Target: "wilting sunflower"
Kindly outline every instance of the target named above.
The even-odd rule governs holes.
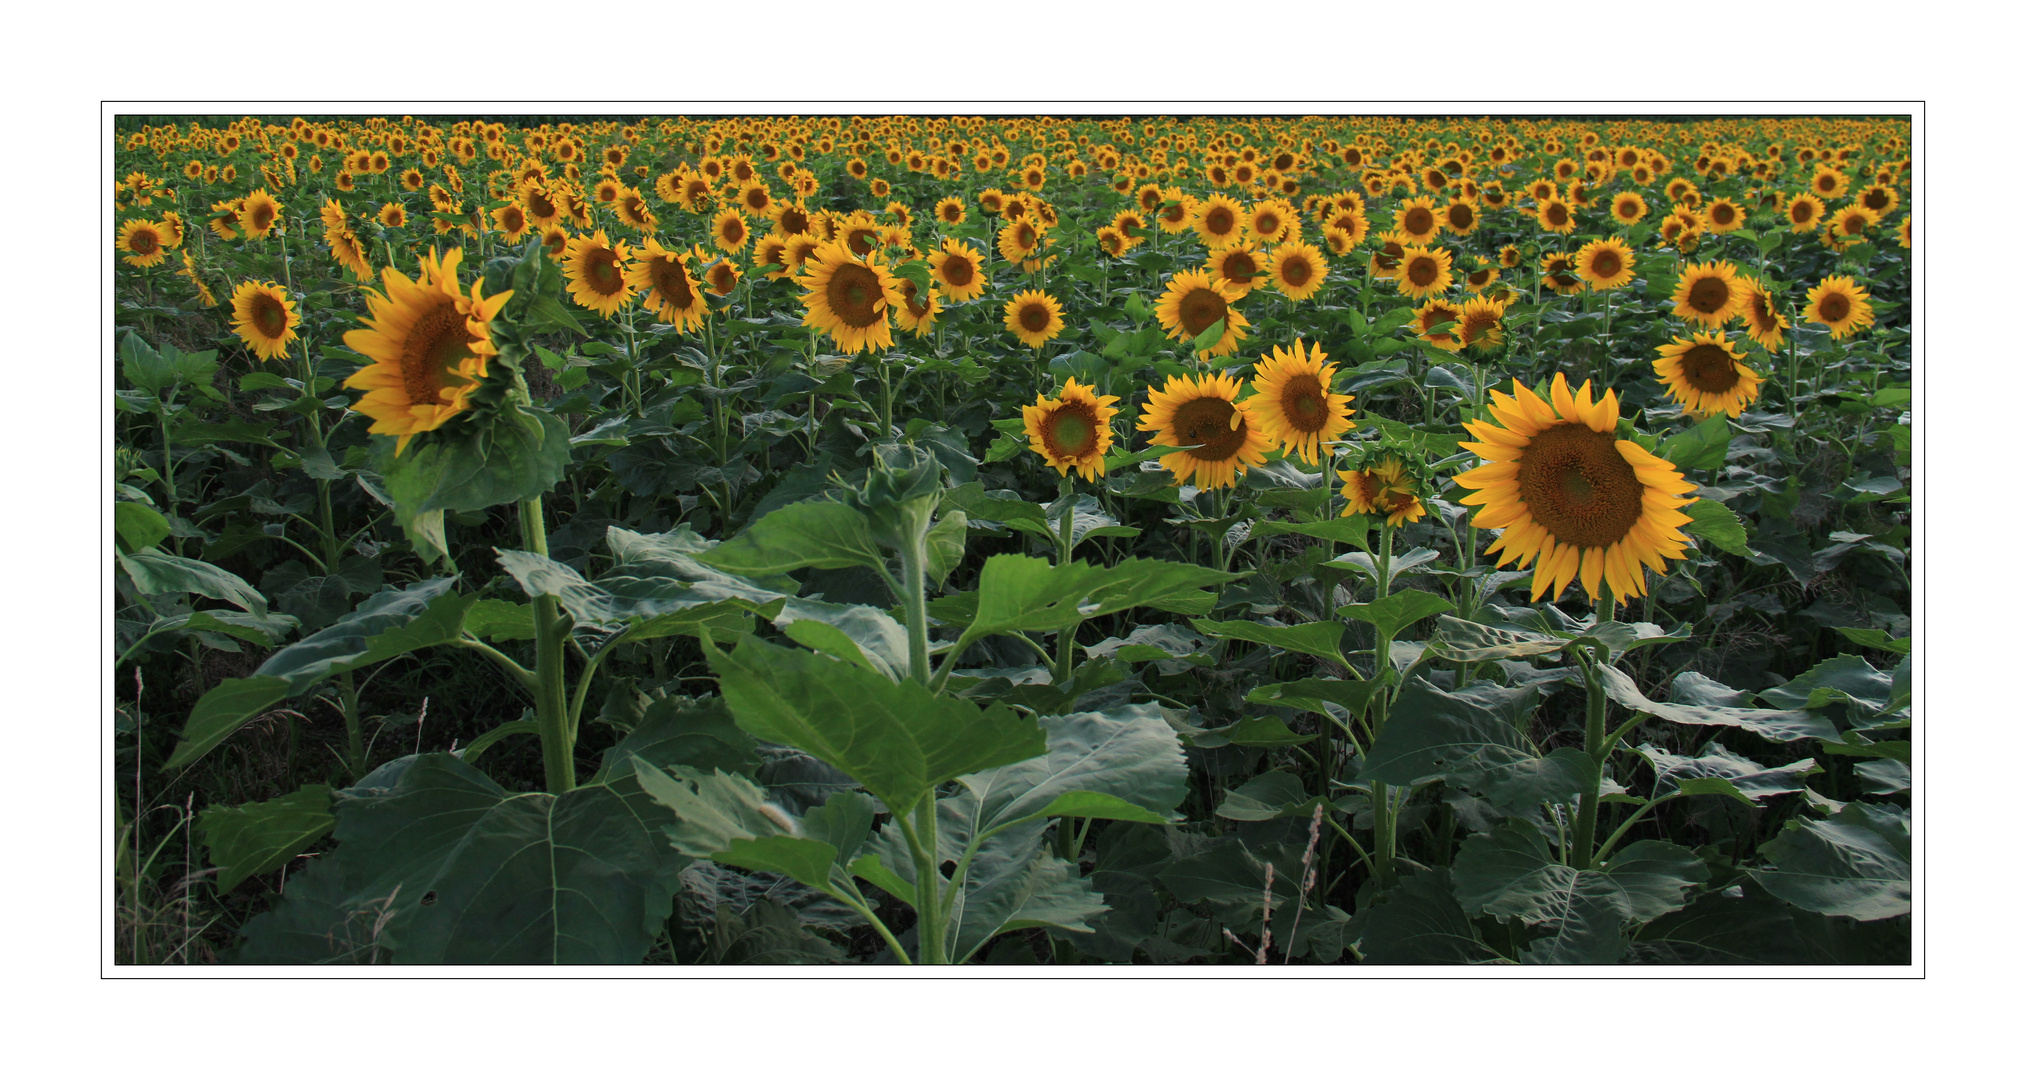
[[[1753,277],[1741,274],[1739,280],[1746,294],[1741,309],[1748,336],[1770,352],[1776,352],[1784,343],[1784,333],[1790,325],[1786,317],[1777,310],[1775,299],[1765,285]]]
[[[1614,237],[1590,241],[1576,253],[1576,272],[1578,277],[1589,284],[1593,290],[1603,291],[1622,287],[1633,281],[1635,258],[1633,252],[1624,242]]]
[[[625,282],[628,287],[642,294],[644,306],[657,312],[657,319],[679,331],[691,331],[701,326],[707,314],[707,306],[701,294],[701,286],[688,269],[695,251],[665,249],[655,238],[650,237],[636,253],[635,260],[625,272]]]
[[[1626,191],[1614,196],[1611,205],[1612,218],[1621,225],[1630,226],[1636,224],[1648,214],[1648,207],[1642,196],[1636,192]]]
[[[234,332],[263,361],[279,359],[285,356],[296,337],[295,329],[301,322],[294,305],[280,285],[272,281],[260,282],[250,280],[240,284],[231,297]]]
[[[896,279],[880,261],[879,253],[873,252],[862,258],[854,256],[844,242],[826,242],[804,265],[801,283],[807,291],[801,298],[806,310],[803,325],[824,329],[844,352],[851,353],[892,346],[889,312],[904,301]]]
[[[1463,345],[1479,352],[1487,352],[1504,343],[1502,317],[1509,300],[1500,300],[1481,295],[1472,298],[1463,304],[1451,331]]]
[[[1347,517],[1362,514],[1384,514],[1388,524],[1396,526],[1422,519],[1427,512],[1414,490],[1414,483],[1401,459],[1388,455],[1371,469],[1354,471],[1339,470],[1337,474],[1344,483],[1341,492],[1347,503],[1339,517]]]
[[[1807,321],[1824,325],[1830,329],[1833,340],[1839,340],[1873,324],[1874,315],[1867,291],[1849,276],[1833,275],[1823,279],[1821,283],[1808,291],[1803,314]]]
[[[1252,289],[1264,283],[1265,271],[1257,249],[1245,242],[1211,252],[1205,267],[1220,283],[1236,290],[1241,297],[1250,293]]]
[[[1784,213],[1794,232],[1812,232],[1819,228],[1826,211],[1826,207],[1822,200],[1811,194],[1803,193],[1796,196],[1788,202]]]
[[[1274,249],[1268,262],[1267,271],[1276,289],[1294,301],[1305,300],[1319,291],[1328,272],[1328,264],[1322,252],[1314,246],[1301,241],[1283,242]]]
[[[635,291],[626,274],[633,251],[623,242],[612,243],[601,228],[593,236],[571,238],[566,244],[563,266],[570,293],[578,304],[608,318],[631,302]]]
[[[1231,355],[1245,335],[1244,329],[1250,323],[1230,305],[1242,295],[1233,286],[1215,280],[1207,270],[1198,269],[1177,273],[1171,277],[1165,292],[1156,305],[1156,315],[1169,337],[1191,342],[1221,320],[1225,329],[1218,340],[1202,357]]]
[[[1030,290],[1018,293],[1004,306],[1004,324],[1027,346],[1038,349],[1060,333],[1064,326],[1059,302],[1044,292]]]
[[[1403,234],[1409,243],[1425,244],[1433,239],[1441,229],[1441,220],[1432,197],[1423,196],[1403,201],[1396,210],[1394,231]]]
[[[239,212],[239,221],[249,239],[262,239],[268,236],[280,219],[282,207],[262,188],[257,189],[246,197]]]
[[[1024,426],[1032,450],[1065,477],[1074,468],[1087,482],[1106,473],[1104,458],[1113,443],[1112,421],[1118,411],[1114,406],[1120,399],[1115,396],[1098,396],[1092,387],[1082,385],[1072,376],[1054,401],[1038,394],[1035,405],[1022,407]]]
[[[1564,374],[1557,373],[1547,400],[1515,380],[1513,396],[1491,391],[1490,421],[1465,421],[1465,427],[1480,441],[1459,444],[1488,462],[1455,477],[1458,485],[1475,490],[1459,501],[1482,507],[1471,521],[1474,527],[1504,529],[1487,553],[1502,553],[1496,565],[1535,563],[1533,599],[1557,595],[1579,577],[1594,603],[1605,598],[1604,582],[1620,601],[1646,594],[1642,563],[1664,575],[1668,559],[1681,559],[1689,542],[1679,528],[1691,519],[1681,511],[1695,487],[1676,467],[1616,434],[1620,409],[1613,390],[1593,403],[1588,382],[1572,394]]]
[[[121,260],[135,267],[153,267],[163,262],[167,256],[162,229],[157,223],[139,219],[129,221],[121,227],[117,242],[117,249],[125,253]]]
[[[1676,337],[1671,344],[1662,346],[1652,367],[1670,396],[1698,420],[1720,413],[1736,418],[1758,397],[1761,377],[1743,362],[1743,357],[1723,333],[1694,332],[1691,338]]]
[[[1408,244],[1403,248],[1394,277],[1395,283],[1401,293],[1418,299],[1446,292],[1454,282],[1452,270],[1453,258],[1448,249],[1438,247],[1432,249],[1415,244]]]
[[[1221,372],[1203,376],[1170,376],[1162,389],[1152,390],[1136,429],[1153,433],[1152,444],[1187,448],[1160,458],[1162,466],[1175,474],[1177,484],[1192,483],[1203,490],[1235,486],[1236,476],[1265,461],[1265,454],[1272,444],[1266,432],[1255,423],[1250,408],[1236,404],[1241,385],[1229,374]]]
[[[468,296],[460,291],[456,273],[462,250],[452,249],[438,258],[434,251],[422,258],[420,277],[412,281],[390,266],[381,272],[386,294],[367,290],[366,329],[347,332],[344,344],[375,361],[346,380],[345,387],[368,391],[353,408],[375,420],[369,432],[397,436],[397,457],[416,434],[438,429],[468,407],[468,397],[486,375],[489,357],[499,354],[491,333],[491,321],[514,292],[509,290],[483,298],[481,284],[474,281]]]
[[[901,329],[911,331],[918,337],[925,337],[934,330],[935,324],[942,310],[940,297],[936,290],[920,291],[911,279],[901,278],[898,282],[903,301],[893,309],[894,319]]]
[[[1256,364],[1251,384],[1256,394],[1247,401],[1253,420],[1270,443],[1312,465],[1318,464],[1320,449],[1357,426],[1349,417],[1349,403],[1355,396],[1331,393],[1330,386],[1337,369],[1319,346],[1310,346],[1298,338],[1291,351],[1278,346]]]
[[[1743,298],[1736,276],[1736,267],[1727,261],[1713,261],[1706,263],[1687,264],[1682,270],[1673,295],[1674,314],[1690,321],[1712,329],[1720,327],[1738,315]]]
[[[941,292],[952,302],[968,301],[982,295],[989,283],[981,266],[982,254],[963,241],[945,237],[941,249],[928,255],[931,274]]]
[[[1213,193],[1195,207],[1194,227],[1205,246],[1213,251],[1240,242],[1243,237],[1243,213],[1239,203],[1227,196]]]

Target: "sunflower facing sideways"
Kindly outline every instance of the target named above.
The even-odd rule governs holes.
[[[981,265],[982,254],[964,242],[953,238],[945,238],[940,251],[932,252],[928,257],[931,273],[939,290],[952,302],[968,301],[982,295],[988,283]]]
[[[271,281],[261,282],[248,280],[240,284],[231,297],[233,328],[238,337],[263,361],[280,359],[285,356],[296,337],[295,329],[301,321],[293,303],[279,284]]]
[[[625,284],[642,295],[644,306],[656,312],[659,320],[679,331],[691,331],[701,326],[706,316],[706,304],[701,294],[701,287],[689,270],[692,251],[666,249],[654,238],[649,238],[644,247],[636,252],[636,259],[625,272]]]
[[[1833,340],[1839,340],[1873,324],[1874,316],[1868,291],[1848,276],[1832,275],[1807,292],[1803,315],[1807,321],[1829,327]]]
[[[1030,290],[1018,293],[1004,306],[1004,324],[1025,345],[1038,350],[1061,332],[1064,326],[1059,302],[1044,292]]]
[[[1176,273],[1171,277],[1166,291],[1156,305],[1156,315],[1169,337],[1191,342],[1221,321],[1225,327],[1217,342],[1204,352],[1204,356],[1230,356],[1245,336],[1244,330],[1249,324],[1245,317],[1230,306],[1240,295],[1233,286],[1214,280],[1208,271],[1199,269]]]
[[[1498,300],[1479,294],[1463,304],[1452,332],[1463,345],[1477,352],[1488,352],[1504,343],[1502,316],[1511,300]]]
[[[1673,314],[1709,329],[1719,328],[1736,316],[1743,300],[1734,265],[1723,260],[1704,263],[1692,263],[1683,267],[1672,297],[1674,304]]]
[[[1653,362],[1654,371],[1671,399],[1681,404],[1698,421],[1720,413],[1735,418],[1758,397],[1762,377],[1742,362],[1743,357],[1722,333],[1695,332],[1691,338],[1675,338],[1671,344],[1659,348],[1660,357]]]
[[[1635,257],[1630,248],[1621,240],[1613,237],[1589,241],[1576,254],[1576,274],[1595,291],[1618,289],[1633,281]]]
[[[1474,490],[1460,502],[1481,507],[1470,523],[1477,528],[1505,530],[1486,553],[1501,553],[1497,565],[1535,566],[1532,600],[1555,596],[1579,578],[1594,604],[1609,596],[1621,601],[1646,594],[1642,565],[1665,574],[1668,559],[1682,559],[1689,540],[1679,529],[1691,520],[1680,508],[1693,501],[1694,484],[1684,479],[1678,469],[1629,440],[1616,439],[1620,410],[1614,391],[1593,402],[1589,382],[1571,393],[1565,374],[1557,373],[1546,399],[1515,379],[1512,396],[1491,391],[1490,420],[1465,421],[1465,427],[1478,441],[1458,444],[1487,462],[1454,478],[1460,486]]]
[[[1250,409],[1237,403],[1240,386],[1230,374],[1222,372],[1200,376],[1170,376],[1162,389],[1152,390],[1136,429],[1152,433],[1152,445],[1185,447],[1160,459],[1161,465],[1175,475],[1177,484],[1189,484],[1205,490],[1235,486],[1237,476],[1262,463],[1272,444],[1266,432],[1254,422]]]
[[[566,242],[563,267],[569,290],[576,303],[608,318],[630,303],[635,290],[628,280],[627,269],[633,253],[624,241],[614,244],[601,228],[591,237],[573,237]]]
[[[937,291],[932,288],[924,292],[918,289],[914,281],[901,277],[898,282],[903,302],[893,308],[894,320],[901,329],[910,331],[918,337],[925,337],[933,331],[942,310],[941,300]]]
[[[819,328],[828,333],[842,351],[853,354],[873,348],[889,348],[892,344],[889,316],[893,308],[905,302],[896,280],[875,251],[862,258],[854,257],[844,242],[832,241],[822,246],[803,266],[802,286],[807,290],[801,298],[806,310],[803,325]]]
[[[1361,514],[1384,514],[1388,525],[1396,526],[1420,520],[1427,515],[1425,508],[1414,491],[1414,483],[1401,459],[1388,455],[1370,469],[1336,472],[1343,484],[1341,495],[1347,502],[1339,517],[1349,517]]]
[[[1030,441],[1030,448],[1065,477],[1073,468],[1087,481],[1106,474],[1105,457],[1113,443],[1112,421],[1119,410],[1115,407],[1119,397],[1097,395],[1092,387],[1084,386],[1072,376],[1053,401],[1039,394],[1034,405],[1022,407],[1024,429]]]
[[[438,429],[469,407],[467,399],[487,373],[489,357],[499,354],[491,334],[491,322],[513,293],[512,289],[484,298],[481,284],[474,281],[468,296],[461,292],[456,277],[462,250],[453,248],[439,258],[434,251],[422,258],[419,278],[413,281],[391,267],[382,270],[385,294],[367,289],[366,328],[346,333],[345,346],[374,360],[343,384],[367,393],[353,408],[374,420],[370,433],[397,436],[397,457],[417,434]]]
[[[1256,364],[1251,385],[1256,395],[1248,400],[1252,419],[1270,442],[1312,466],[1318,464],[1321,449],[1357,426],[1349,417],[1352,395],[1334,394],[1329,389],[1337,369],[1319,346],[1311,346],[1297,338],[1292,350],[1277,346]]]
[[[239,213],[240,223],[249,239],[263,239],[268,236],[280,219],[282,208],[264,189],[257,189],[246,197]]]
[[[1740,274],[1739,280],[1745,291],[1745,298],[1741,306],[1741,312],[1749,338],[1771,352],[1775,352],[1784,345],[1786,331],[1790,325],[1788,319],[1777,310],[1775,298],[1763,283],[1748,275]]]

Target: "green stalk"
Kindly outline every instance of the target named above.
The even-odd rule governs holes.
[[[1578,809],[1575,837],[1567,853],[1567,864],[1578,871],[1592,868],[1595,855],[1595,836],[1600,803],[1601,769],[1603,762],[1609,755],[1605,734],[1606,699],[1596,665],[1603,660],[1584,657],[1580,649],[1575,654],[1584,674],[1588,698],[1585,732],[1585,750],[1599,767],[1599,781],[1582,794]]]
[[[927,687],[931,682],[930,649],[928,638],[928,617],[926,611],[926,562],[925,539],[927,524],[925,519],[919,528],[911,529],[907,546],[901,550],[902,574],[900,599],[905,607],[909,648],[909,678]]]
[[[1381,888],[1391,888],[1395,881],[1394,860],[1397,828],[1388,785],[1374,780],[1371,786],[1374,811],[1375,844],[1372,861]],[[1383,600],[1389,593],[1393,524],[1388,520],[1382,522],[1374,603]],[[1389,673],[1391,634],[1381,631],[1375,634],[1375,662],[1374,679],[1384,680]],[[1372,741],[1376,743],[1385,724],[1392,696],[1385,688],[1382,680],[1380,691],[1373,698],[1374,715],[1371,730]]]
[[[534,618],[537,646],[536,671],[536,718],[542,746],[546,782],[550,794],[562,795],[575,788],[574,749],[566,697],[564,671],[564,640],[568,633],[568,617],[559,613],[555,597],[545,595],[534,598]],[[548,555],[541,497],[520,502],[520,520],[524,549],[544,557]]]
[[[1057,567],[1067,566],[1071,559],[1074,544],[1073,523],[1074,504],[1071,500],[1073,492],[1066,475],[1060,485],[1061,497],[1064,509],[1057,536]],[[1072,626],[1058,632],[1054,676],[1054,684],[1059,687],[1068,685],[1072,666],[1076,627]]]

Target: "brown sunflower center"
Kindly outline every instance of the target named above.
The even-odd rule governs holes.
[[[1735,219],[1735,210],[1727,204],[1719,204],[1710,210],[1711,220],[1717,224],[1722,225],[1728,224]]]
[[[1644,491],[1631,464],[1618,452],[1612,434],[1596,432],[1581,424],[1565,422],[1536,433],[1520,455],[1517,483],[1528,513],[1558,541],[1584,548],[1607,547],[1624,539],[1641,515]]]
[[[912,281],[904,279],[900,284],[900,288],[905,304],[910,316],[918,320],[927,315],[929,311],[927,302],[918,298],[918,289]]]
[[[728,294],[737,282],[736,270],[730,263],[721,261],[708,270],[708,277],[713,291],[720,296]]]
[[[287,312],[282,302],[266,292],[254,293],[251,308],[251,320],[262,336],[269,340],[279,340],[287,332]]]
[[[1414,286],[1424,288],[1431,286],[1437,279],[1440,272],[1439,263],[1431,257],[1424,256],[1416,258],[1407,264],[1405,275]]]
[[[1180,444],[1194,447],[1184,452],[1197,460],[1217,462],[1234,458],[1246,440],[1246,425],[1231,402],[1213,396],[1190,400],[1175,409],[1173,425]]]
[[[831,309],[842,322],[854,328],[867,327],[880,320],[882,313],[877,305],[881,294],[878,276],[871,270],[861,265],[847,264],[837,268],[831,275],[825,290],[825,297]]]
[[[1424,207],[1414,207],[1408,211],[1402,220],[1402,228],[1409,233],[1416,235],[1425,234],[1433,230],[1435,223],[1434,216],[1430,210]]]
[[[623,275],[619,268],[617,252],[606,248],[598,248],[586,252],[583,261],[583,277],[593,291],[602,296],[611,296],[620,292],[624,286]]]
[[[1458,203],[1450,206],[1447,213],[1450,225],[1457,230],[1467,229],[1474,222],[1474,213],[1467,204]]]
[[[1816,184],[1817,189],[1825,194],[1833,193],[1837,185],[1835,177],[1831,174],[1823,174],[1817,177]]]
[[[947,284],[954,288],[960,288],[970,285],[975,277],[975,269],[970,259],[960,255],[951,255],[942,263],[942,275]]]
[[[721,229],[721,233],[726,242],[736,245],[742,241],[746,234],[745,226],[742,218],[731,217],[726,219]]]
[[[1543,214],[1550,224],[1558,226],[1568,223],[1568,207],[1558,203],[1550,203]]]
[[[1381,271],[1392,272],[1398,267],[1400,258],[1404,255],[1404,249],[1397,242],[1387,241],[1380,252],[1374,256],[1374,262]]]
[[[1298,287],[1307,283],[1313,275],[1313,268],[1305,257],[1294,255],[1280,261],[1280,274],[1283,281],[1292,286]]]
[[[1849,316],[1851,309],[1850,299],[1842,294],[1832,292],[1822,298],[1819,303],[1818,309],[1823,321],[1830,324],[1840,322]]]
[[[1095,409],[1087,402],[1074,401],[1062,403],[1048,413],[1040,423],[1043,444],[1050,457],[1057,459],[1077,459],[1089,456],[1096,451],[1098,424]]]
[[[1691,386],[1706,393],[1719,394],[1730,391],[1741,378],[1731,357],[1720,345],[1698,344],[1683,354],[1681,359],[1684,378]]]
[[[667,304],[680,311],[685,311],[691,307],[694,301],[694,294],[685,271],[680,263],[672,258],[654,258],[649,265],[649,275],[655,289]]]
[[[1217,206],[1208,211],[1204,216],[1203,221],[1207,230],[1214,236],[1221,236],[1229,233],[1234,225],[1234,219],[1232,213],[1226,208],[1222,206]]]
[[[136,254],[144,256],[152,254],[159,248],[158,237],[152,230],[144,229],[139,229],[132,234],[129,241],[130,250]]]
[[[466,318],[458,312],[455,304],[445,297],[417,317],[403,341],[400,364],[403,385],[410,404],[441,404],[440,392],[453,382],[452,369],[473,355],[469,346],[479,339],[468,331]]]
[[[1282,226],[1281,220],[1277,214],[1270,212],[1263,212],[1254,218],[1254,229],[1260,235],[1266,237],[1275,237],[1280,233]]]
[[[1472,286],[1480,288],[1489,283],[1491,274],[1491,269],[1487,267],[1476,270],[1467,275],[1466,281]]]
[[[1884,211],[1889,201],[1889,196],[1884,190],[1874,189],[1865,193],[1862,202],[1866,207],[1876,211]]]
[[[1796,202],[1790,211],[1792,219],[1797,222],[1805,222],[1811,220],[1814,214],[1813,204],[1805,202]]]
[[[1280,396],[1281,411],[1289,427],[1306,434],[1321,432],[1328,422],[1327,392],[1316,374],[1302,373],[1289,378],[1283,385]]]
[[[1721,310],[1730,302],[1730,288],[1727,282],[1718,277],[1703,277],[1693,282],[1688,292],[1687,303],[1691,308],[1706,315],[1713,314]]]
[[[516,233],[522,231],[525,226],[525,221],[518,206],[509,206],[504,208],[501,218],[501,225],[505,232]]]
[[[1615,251],[1604,249],[1597,252],[1593,255],[1591,267],[1593,274],[1598,277],[1607,279],[1615,277],[1622,270],[1622,261]]]
[[[1180,321],[1183,328],[1192,338],[1226,317],[1228,308],[1225,298],[1215,290],[1199,287],[1184,295],[1178,305]]]
[[[1018,320],[1023,329],[1031,333],[1040,333],[1046,330],[1050,322],[1050,313],[1044,304],[1030,302],[1022,307],[1018,316]]]
[[[1159,216],[1165,221],[1171,224],[1176,224],[1186,220],[1187,206],[1179,201],[1161,209]]]
[[[1221,264],[1220,275],[1227,280],[1237,284],[1246,284],[1258,273],[1257,263],[1249,253],[1241,251],[1228,256]]]

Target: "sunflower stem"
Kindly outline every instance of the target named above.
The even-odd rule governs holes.
[[[536,669],[536,702],[537,724],[541,739],[546,783],[550,794],[561,795],[575,788],[574,759],[564,674],[564,639],[569,633],[566,617],[560,616],[555,596],[544,595],[534,598],[534,618],[537,646]],[[541,496],[519,503],[521,532],[525,550],[546,557],[548,553]]]
[[[1397,823],[1388,784],[1376,780],[1371,783],[1375,837],[1373,860],[1380,888],[1391,888],[1395,881],[1394,863]],[[1380,681],[1379,691],[1372,696],[1373,718],[1370,735],[1375,745],[1385,725],[1392,695],[1384,685],[1390,670],[1391,634],[1381,629],[1375,636],[1374,671],[1373,678]],[[1389,519],[1382,519],[1375,585],[1374,604],[1385,599],[1389,592],[1393,525]]]
[[[1578,871],[1591,869],[1595,851],[1595,837],[1600,799],[1602,767],[1609,754],[1605,736],[1606,699],[1597,666],[1603,662],[1601,655],[1590,657],[1580,648],[1573,652],[1586,680],[1587,700],[1585,735],[1585,751],[1597,765],[1598,779],[1580,797],[1575,835],[1565,854],[1567,864]]]

